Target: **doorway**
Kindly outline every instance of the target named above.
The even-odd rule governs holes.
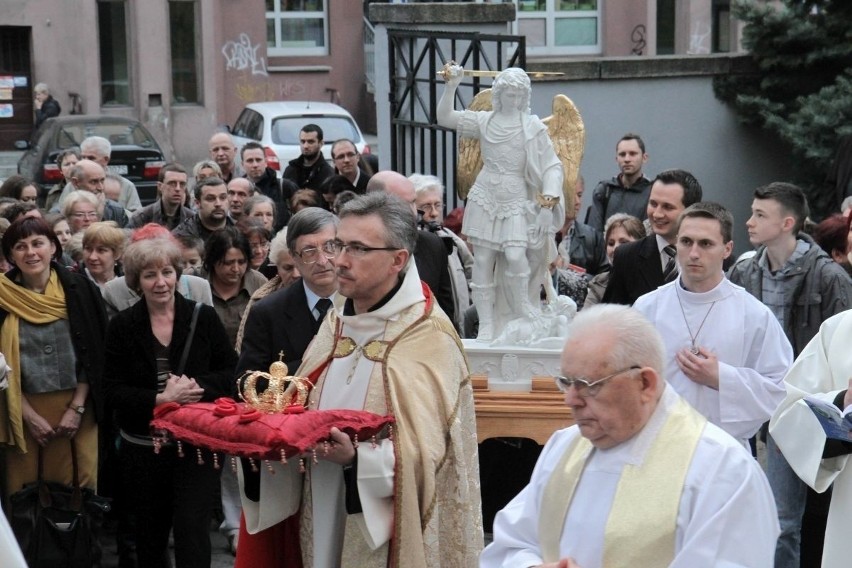
[[[14,141],[19,140],[28,140],[31,136],[33,124],[33,88],[31,70],[31,27],[0,26],[0,151],[14,150]]]

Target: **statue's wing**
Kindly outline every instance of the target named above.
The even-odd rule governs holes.
[[[465,138],[460,137],[458,143],[459,158],[457,167],[456,184],[458,196],[462,199],[466,199],[467,195],[483,165],[479,139]],[[474,98],[468,108],[473,111],[492,111],[491,94],[491,89],[486,89],[479,92]]]
[[[554,97],[552,105],[552,115],[543,120],[547,127],[554,149],[562,164],[564,176],[563,187],[563,196],[566,213],[573,213],[574,195],[585,143],[585,129],[581,115],[571,99],[561,93]]]

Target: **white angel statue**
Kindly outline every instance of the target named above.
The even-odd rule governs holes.
[[[553,148],[546,125],[536,116],[530,114],[530,81],[526,72],[518,68],[509,68],[499,73],[493,82],[491,93],[493,111],[454,110],[455,92],[464,75],[461,67],[451,64],[445,67],[446,87],[437,107],[438,125],[457,130],[461,138],[479,139],[483,164],[468,194],[462,230],[474,248],[474,262],[471,285],[471,297],[479,316],[478,340],[490,342],[499,335],[509,321],[522,317],[534,322],[541,320],[540,288],[549,280],[548,265],[557,256],[554,235],[564,221],[563,194],[563,166]]]

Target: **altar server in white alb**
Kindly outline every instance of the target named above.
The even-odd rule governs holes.
[[[666,377],[676,392],[709,420],[745,444],[772,415],[785,396],[783,378],[793,361],[792,349],[781,326],[772,311],[739,286],[732,284],[724,275],[723,262],[732,252],[733,217],[723,206],[711,202],[700,202],[689,207],[680,215],[676,243],[679,278],[639,298],[634,306],[653,323],[663,338],[666,346]]]
[[[615,305],[598,305],[580,312],[571,326],[560,364],[563,375],[555,379],[575,417],[576,425],[555,433],[545,446],[528,484],[495,518],[492,543],[481,553],[480,568],[663,568],[772,568],[779,527],[772,494],[761,468],[740,443],[714,425],[685,402],[663,378],[665,349],[652,324],[633,308]]]
[[[825,492],[833,483],[833,489],[822,559],[822,568],[848,568],[852,563],[852,554],[849,549],[850,523],[852,516],[852,465],[849,461],[849,455],[852,451],[852,443],[827,439],[823,429],[814,414],[802,399],[807,395],[832,403],[840,409],[852,411],[852,350],[849,345],[852,334],[852,311],[846,311],[830,318],[823,323],[818,333],[802,351],[785,379],[788,394],[770,422],[770,433],[790,465],[799,477],[817,492]]]

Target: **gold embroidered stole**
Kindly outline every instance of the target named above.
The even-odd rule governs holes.
[[[699,440],[706,424],[706,419],[692,408],[682,399],[677,399],[664,424],[639,465],[626,464],[620,477],[607,522],[604,538],[603,567],[613,568],[669,566],[674,556],[677,515],[685,478]],[[544,489],[539,520],[539,538],[544,562],[557,562],[560,558],[560,542],[568,512],[576,487],[594,446],[579,434],[560,460]]]

